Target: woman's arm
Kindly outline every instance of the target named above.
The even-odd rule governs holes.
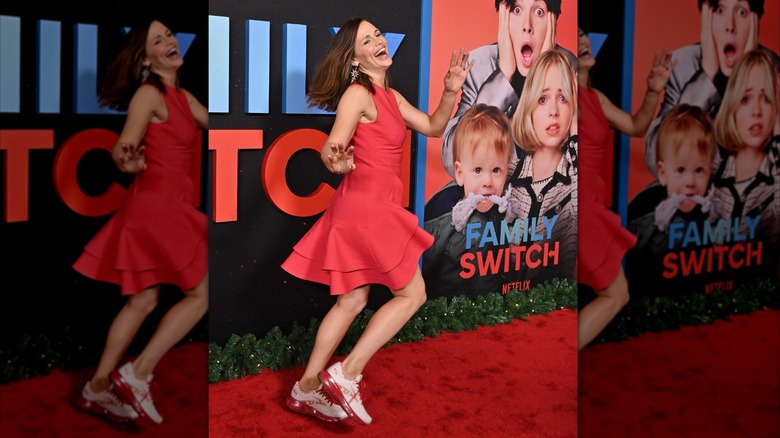
[[[162,96],[158,90],[150,86],[141,86],[134,94],[129,104],[125,123],[112,152],[112,158],[121,171],[128,173],[135,173],[145,168],[143,153],[143,145],[140,144],[146,131],[148,123],[158,114],[158,110],[164,103]]]
[[[354,170],[354,162],[352,153],[353,147],[347,147],[355,131],[357,124],[363,119],[367,122],[376,118],[376,109],[368,91],[363,86],[349,86],[344,93],[339,102],[334,123],[328,138],[321,151],[321,159],[329,171],[333,173],[344,173]]]
[[[640,107],[633,115],[624,111],[615,105],[600,91],[596,90],[603,111],[611,127],[630,136],[640,137],[645,135],[652,120],[662,91],[666,85],[676,62],[671,62],[671,53],[664,51],[655,53],[652,67],[647,79],[647,89]]]
[[[198,101],[190,92],[185,89],[183,89],[187,97],[188,102],[189,106],[199,128],[204,129],[208,129],[208,112],[207,108]]]
[[[452,115],[457,93],[461,88],[470,70],[474,66],[474,61],[468,63],[468,53],[461,49],[458,53],[452,52],[449,69],[444,79],[445,86],[439,103],[435,111],[429,115],[413,106],[397,91],[393,90],[399,105],[400,112],[407,126],[420,133],[430,137],[439,137],[443,134],[447,124]]]

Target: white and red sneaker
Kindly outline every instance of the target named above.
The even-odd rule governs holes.
[[[367,425],[371,423],[372,419],[367,412],[363,404],[363,398],[361,391],[363,376],[359,375],[353,380],[345,378],[343,367],[341,362],[337,362],[319,373],[319,377],[323,384],[324,388],[330,395],[356,423],[363,425]]]
[[[120,400],[115,393],[112,388],[101,391],[94,391],[88,381],[84,387],[79,398],[77,400],[77,404],[79,408],[87,412],[104,416],[114,421],[120,422],[133,421],[139,418],[138,413],[128,404]]]
[[[286,400],[286,406],[290,409],[296,412],[312,416],[327,422],[336,422],[345,420],[349,416],[338,404],[334,404],[329,394],[324,389],[322,384],[318,389],[308,392],[304,392],[300,387],[299,382],[296,382],[290,394]]]
[[[163,419],[156,409],[151,395],[150,384],[154,378],[151,374],[144,380],[138,379],[135,375],[132,362],[128,362],[117,370],[111,372],[109,376],[115,386],[116,391],[120,398],[131,405],[141,417],[155,424],[161,424]]]

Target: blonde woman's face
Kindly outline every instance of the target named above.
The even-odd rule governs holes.
[[[774,98],[767,88],[767,79],[759,68],[753,68],[749,73],[745,90],[735,113],[735,119],[737,132],[743,143],[748,147],[764,148],[771,134],[777,110],[777,102],[773,102]]]
[[[559,148],[568,136],[572,115],[572,104],[564,97],[562,75],[557,65],[551,65],[545,75],[543,91],[532,111],[532,120],[535,132],[540,142],[542,147],[552,147]]]

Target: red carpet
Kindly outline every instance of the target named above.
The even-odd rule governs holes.
[[[780,311],[762,310],[749,315],[734,316],[730,321],[720,320],[710,324],[661,333],[650,333],[625,342],[596,344],[580,353],[579,361],[579,437],[780,437]]]
[[[349,420],[334,425],[292,412],[284,408],[284,400],[303,369],[299,367],[289,370],[265,371],[257,375],[209,385],[209,438],[256,437],[281,438],[350,435],[364,437],[554,437],[572,437],[577,435],[577,394],[576,311],[562,310],[494,327],[481,327],[474,331],[442,334],[435,338],[413,343],[395,344],[378,352],[365,369],[367,409],[374,419],[370,426],[360,426]]]
[[[164,419],[163,425],[155,426],[140,422],[118,425],[104,418],[82,413],[75,405],[75,401],[84,384],[91,376],[95,368],[69,372],[56,371],[50,375],[10,383],[0,386],[0,436],[8,438],[17,437],[104,437],[136,435],[146,437],[180,437],[195,438],[207,436],[207,363],[208,348],[206,343],[191,343],[172,349],[157,366],[153,388],[156,406]]]

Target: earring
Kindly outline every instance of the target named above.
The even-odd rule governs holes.
[[[352,65],[350,71],[350,83],[352,83],[356,81],[359,77],[359,65]]]
[[[141,82],[146,82],[148,79],[150,72],[150,66],[148,65],[143,65],[141,73]]]

